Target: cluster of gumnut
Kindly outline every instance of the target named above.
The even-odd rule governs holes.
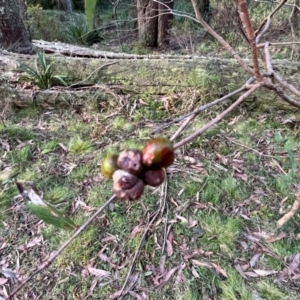
[[[135,200],[140,198],[143,193],[145,185],[156,187],[160,185],[164,182],[166,175],[164,168],[170,167],[174,160],[174,153],[173,144],[167,139],[162,137],[158,137],[150,140],[146,143],[142,151],[134,149],[126,150],[122,151],[119,155],[112,155],[105,158],[102,163],[101,168],[101,172],[105,177],[113,179],[113,187],[115,195],[120,199]]]

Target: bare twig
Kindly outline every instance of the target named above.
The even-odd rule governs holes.
[[[255,43],[258,44],[260,40],[263,35],[268,29],[270,25],[271,21],[270,15],[269,17],[268,15],[266,24],[262,31],[258,34],[255,40]]]
[[[239,97],[237,101],[236,101],[220,114],[215,118],[211,120],[211,121],[201,128],[195,131],[194,133],[187,137],[183,139],[179,142],[174,145],[175,150],[176,149],[180,147],[190,141],[194,139],[203,133],[211,127],[219,122],[230,112],[240,104],[251,94],[256,90],[262,86],[262,83],[256,83],[249,88],[249,90]]]
[[[255,39],[255,34],[251,24],[251,22],[248,11],[247,7],[246,0],[239,0],[239,4],[240,12],[239,10],[240,18],[247,34],[248,39],[251,49],[253,65],[254,65],[254,71],[257,81],[260,82],[262,81],[262,76],[259,70],[258,56]]]
[[[269,45],[271,46],[275,45],[273,46],[283,46],[287,45],[300,44],[300,41],[296,41],[292,42],[269,42]],[[265,46],[265,43],[260,43],[262,44],[257,44],[256,46],[257,48],[261,48]]]
[[[98,67],[97,69],[90,73],[88,77],[81,81],[73,84],[67,87],[73,87],[83,83],[89,79],[92,75],[100,70],[105,67],[118,63],[119,62],[110,62],[112,63],[108,63]]]
[[[170,141],[174,141],[179,135],[188,125],[190,122],[191,121],[195,118],[196,115],[194,114],[192,115],[186,119],[186,120],[178,129],[175,133],[170,139]]]
[[[300,91],[291,84],[290,84],[286,81],[278,74],[275,71],[274,74],[275,79],[279,81],[279,83],[281,83],[284,87],[288,88],[291,92],[298,96],[300,96]]]
[[[249,66],[245,63],[245,62],[233,48],[218,34],[205,22],[200,13],[198,2],[197,0],[191,0],[195,13],[198,22],[206,29],[208,33],[218,40],[223,47],[230,53],[232,54],[237,61],[242,67],[244,69],[254,75],[255,75],[254,70]]]
[[[114,14],[114,18],[116,22],[116,26],[117,32],[119,43],[121,46],[122,52],[124,52],[124,49],[123,44],[120,37],[119,23],[118,22],[117,9],[120,3],[120,0],[117,0],[114,6],[114,10],[113,8]]]
[[[272,64],[272,61],[269,49],[269,43],[267,43],[269,42],[265,43],[264,51],[265,53],[265,57],[266,65],[268,73],[264,76],[271,76],[275,73],[274,72]]]
[[[157,218],[159,214],[160,214],[163,212],[165,205],[165,200],[166,202],[165,195],[161,195],[160,200],[160,206],[155,213],[149,222],[145,230],[141,239],[137,250],[132,260],[131,266],[130,267],[123,285],[122,288],[119,293],[120,297],[122,295],[124,291],[129,279],[136,262],[137,259],[144,243],[146,237],[148,233],[150,228],[153,224]],[[162,187],[162,194],[164,189],[165,188],[163,188],[166,183],[166,180],[164,184]]]
[[[261,31],[266,22],[267,22],[268,18],[272,18],[275,13],[288,1],[286,0],[282,0],[269,15],[269,16],[266,17],[264,21],[263,21],[259,27],[255,32],[256,35]]]
[[[277,226],[278,228],[282,227],[285,223],[289,221],[296,213],[298,210],[300,206],[300,186],[299,184],[297,195],[294,203],[290,211],[285,214],[279,221],[278,219]]]
[[[20,284],[12,291],[6,299],[7,300],[12,300],[14,295],[26,285],[31,279],[51,265],[51,264],[72,241],[83,232],[86,228],[102,211],[106,206],[114,200],[116,196],[114,194],[110,199],[105,202],[92,216],[90,216],[88,220],[78,228],[72,236],[56,251],[45,261],[40,265]]]
[[[293,41],[295,41],[296,40],[294,28],[293,23],[293,15],[295,14],[296,10],[296,4],[294,0],[294,6],[290,16],[289,19],[289,20],[291,31]],[[295,44],[293,44],[292,47],[291,56],[290,54],[290,59],[293,59],[293,57],[295,50]]]
[[[300,102],[295,100],[284,92],[284,90],[278,86],[270,82],[266,83],[263,85],[271,90],[275,91],[277,95],[281,97],[282,99],[290,104],[295,107],[300,108]],[[294,88],[293,85],[292,87]],[[274,74],[275,76],[275,73]]]
[[[242,87],[226,95],[207,104],[203,105],[199,107],[193,111],[177,118],[160,126],[151,132],[152,134],[157,132],[169,126],[174,123],[178,122],[192,115],[196,115],[205,110],[215,105],[220,103],[233,96],[246,90],[245,86],[242,86]],[[255,80],[253,78],[253,80],[251,83]]]

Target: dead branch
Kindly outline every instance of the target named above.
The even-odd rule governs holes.
[[[185,121],[178,129],[175,133],[170,139],[170,141],[174,141],[180,134],[188,125],[195,117],[196,115],[194,114],[190,116],[185,120]]]
[[[246,0],[239,0],[239,14],[244,28],[247,34],[248,40],[250,44],[253,63],[254,67],[254,71],[257,81],[260,82],[262,81],[262,76],[259,70],[258,57],[258,56],[255,39],[255,34],[252,28],[251,22],[248,11],[247,7]]]
[[[272,83],[271,81],[267,82],[265,81],[264,87],[268,87],[267,88],[274,91],[277,95],[281,97],[281,99],[287,102],[293,106],[297,108],[300,108],[300,102],[295,100],[284,92],[284,90],[278,86]]]
[[[300,206],[300,185],[299,183],[298,190],[295,201],[290,211],[284,215],[281,219],[278,220],[277,225],[278,228],[282,227],[285,223],[289,221],[297,212]]]

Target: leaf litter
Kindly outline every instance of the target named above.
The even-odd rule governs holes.
[[[137,299],[152,299],[146,290],[155,285],[160,294],[175,285],[185,287],[193,277],[201,289],[211,284],[209,276],[204,276],[206,270],[221,281],[230,281],[230,269],[233,265],[245,283],[251,285],[255,279],[262,280],[266,277],[278,278],[288,286],[291,281],[297,285],[296,281],[299,276],[299,254],[289,257],[270,249],[281,242],[294,239],[288,231],[280,232],[273,230],[276,218],[272,217],[278,210],[278,203],[284,198],[290,202],[291,195],[276,191],[271,193],[277,187],[271,184],[279,174],[288,174],[287,153],[281,145],[285,141],[274,142],[274,131],[268,130],[256,135],[251,133],[252,145],[245,147],[232,132],[230,139],[235,142],[234,147],[223,135],[222,130],[214,139],[216,149],[212,150],[209,138],[204,136],[202,143],[178,152],[178,160],[168,171],[171,189],[168,193],[169,216],[168,225],[172,225],[165,238],[164,223],[167,219],[162,215],[159,222],[152,225],[138,259],[128,284],[122,294],[128,294]],[[35,173],[42,176],[36,176],[39,191],[43,194],[52,180],[57,178],[59,184],[68,184],[69,191],[74,190],[78,197],[70,197],[70,209],[66,206],[65,213],[71,212],[70,217],[79,217],[87,215],[97,207],[97,202],[88,198],[91,191],[96,190],[98,200],[109,195],[109,188],[102,191],[96,187],[106,186],[107,182],[99,177],[96,167],[103,156],[101,150],[94,148],[94,158],[90,159],[87,154],[76,156],[69,152],[68,143],[70,132],[58,130],[56,122],[50,120],[39,125],[45,131],[52,127],[47,135],[37,135],[21,141],[8,136],[1,139],[1,161],[12,168],[12,160],[9,160],[4,152],[21,151],[30,146],[35,159],[26,163],[19,178],[31,178],[26,172],[33,166]],[[122,282],[120,273],[127,270],[136,249],[129,241],[138,240],[148,224],[146,215],[154,212],[158,197],[154,195],[149,198],[142,199],[144,208],[134,203],[130,209],[126,209],[127,204],[118,203],[113,210],[98,218],[94,224],[98,230],[93,240],[83,240],[82,244],[68,250],[74,253],[81,250],[88,261],[94,256],[94,265],[82,264],[86,270],[86,275],[79,284],[88,284],[85,295],[80,299],[100,293],[98,286],[99,281],[113,279],[113,283],[108,283],[102,288],[114,286],[115,290],[105,293],[105,299],[116,299],[121,296],[120,289]],[[6,218],[5,221],[11,229],[6,228],[1,235],[0,253],[1,257],[0,265],[13,271],[17,261],[9,255],[12,249],[20,249],[20,271],[25,275],[38,260],[42,262],[51,250],[57,248],[57,242],[49,248],[57,233],[59,240],[62,233],[55,231],[52,239],[43,237],[51,227],[36,222],[35,218],[27,213],[22,201],[16,197],[9,212],[11,220]],[[205,228],[200,227],[201,219],[199,211],[208,216],[220,213],[227,218],[243,220],[239,235],[232,245],[234,255],[230,257],[226,256],[217,244],[222,233],[218,232],[207,238]],[[83,135],[101,139],[99,145],[104,149],[111,144],[117,145],[125,136],[122,130],[114,131],[109,123],[117,114],[99,121],[99,115],[85,111],[77,120],[77,124],[89,124],[91,128]],[[53,281],[60,277],[61,287],[55,291],[58,295],[67,287],[61,280],[69,282],[69,274],[78,272],[78,260],[71,262],[66,260],[48,269],[55,274]],[[58,148],[51,152],[44,152],[43,159],[36,150],[50,138],[58,140]],[[219,184],[230,172],[237,181],[237,187],[225,189]],[[52,112],[53,120],[58,119],[66,129],[71,117],[66,113]],[[287,260],[281,269],[272,269],[265,260],[265,256],[270,256],[281,262]],[[10,278],[0,277],[0,283],[9,290],[13,284]],[[24,290],[31,295],[37,295],[38,286],[29,286]],[[90,160],[91,164],[88,174],[80,175],[81,165],[88,165]],[[253,163],[247,162],[247,156],[252,153],[260,158]],[[159,253],[164,237],[166,242],[165,254]],[[218,288],[212,286],[212,296],[221,292]],[[197,235],[192,230],[199,227],[202,233]],[[100,134],[93,130],[101,123]],[[95,247],[92,254],[84,249]],[[264,212],[268,206],[271,217]],[[20,229],[19,233],[13,232],[17,225]],[[12,238],[17,241],[17,246],[11,243]],[[28,127],[32,128],[32,120],[28,121]],[[284,130],[283,134],[295,134]],[[48,176],[52,176],[50,181],[46,181]],[[138,137],[134,131],[131,136]],[[8,258],[1,264],[3,257]],[[121,223],[119,227],[115,226],[117,222]],[[264,235],[260,228],[264,228]],[[9,187],[6,182],[5,189]]]

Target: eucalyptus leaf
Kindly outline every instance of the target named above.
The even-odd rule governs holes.
[[[17,182],[17,186],[21,194],[26,201],[26,204],[30,212],[48,224],[54,225],[54,226],[59,228],[72,230],[73,229],[77,229],[77,227],[73,221],[69,218],[65,216],[56,208],[52,205],[44,201],[38,194],[35,190],[35,188],[33,188],[26,190],[21,183]]]

